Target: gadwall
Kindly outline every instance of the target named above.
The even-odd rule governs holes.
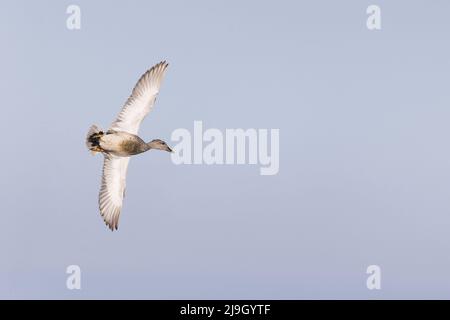
[[[119,218],[121,211],[125,189],[126,174],[129,161],[131,156],[145,152],[152,149],[162,150],[172,152],[171,148],[162,140],[156,139],[146,143],[137,135],[141,122],[153,107],[168,64],[164,61],[155,65],[141,76],[117,118],[112,124],[109,130],[103,131],[94,125],[90,129],[86,138],[86,144],[89,150],[94,154],[100,151],[104,156],[103,173],[101,183],[101,187],[99,195],[99,206],[100,212],[107,226],[112,230],[117,230]]]

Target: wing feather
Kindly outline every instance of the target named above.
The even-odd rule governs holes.
[[[122,206],[126,183],[126,173],[130,157],[118,157],[108,154],[104,154],[103,174],[99,196],[99,204],[100,212],[107,226],[112,230],[117,230],[119,218]]]
[[[135,86],[130,97],[129,97],[117,118],[112,124],[110,129],[117,131],[125,131],[133,134],[137,134],[142,121],[149,112],[153,108],[155,100],[160,88],[166,68],[168,67],[168,63],[164,61],[157,64],[143,74]]]

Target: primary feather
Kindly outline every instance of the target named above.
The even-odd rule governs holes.
[[[138,133],[141,122],[154,106],[154,103],[162,82],[166,68],[168,67],[168,63],[164,61],[154,66],[141,76],[133,90],[131,95],[128,99],[117,118],[112,124],[110,129],[117,131],[125,131],[134,134]]]
[[[130,157],[118,157],[111,155],[105,154],[104,159],[102,179],[99,197],[99,206],[101,215],[108,227],[112,230],[118,229],[118,222],[122,207],[126,184],[126,173]]]

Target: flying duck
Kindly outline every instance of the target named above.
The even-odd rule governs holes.
[[[172,152],[171,148],[163,141],[158,138],[147,143],[137,135],[141,122],[152,109],[159,91],[168,64],[164,61],[157,64],[143,74],[135,86],[130,96],[123,107],[117,118],[112,124],[109,130],[104,131],[93,125],[89,130],[86,139],[86,144],[89,150],[94,154],[98,152],[102,153],[104,157],[103,170],[99,195],[99,205],[100,213],[106,224],[112,231],[117,229],[125,191],[127,167],[131,156],[145,152],[149,150],[154,149]]]

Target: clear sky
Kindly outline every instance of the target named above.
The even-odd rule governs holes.
[[[284,299],[319,298],[450,298],[450,90],[449,1],[442,1],[122,1],[11,1],[0,1],[0,36],[1,40],[0,83],[2,119],[1,160],[0,298],[224,298]],[[178,128],[193,130],[194,120],[203,121],[204,128],[280,128],[280,170],[276,176],[261,176],[256,165],[174,165],[167,153],[153,151],[137,156],[130,161],[125,202],[118,232],[110,233],[101,220],[97,204],[102,162],[101,156],[92,157],[85,148],[84,137],[91,123],[107,127],[118,113],[140,74],[163,58],[171,63],[154,110],[143,123],[140,134],[147,141],[157,137],[170,142],[171,133]],[[382,30],[371,31],[366,28],[366,8],[373,3],[381,7]],[[378,264],[382,273],[381,291],[366,289],[366,267]],[[81,6],[81,30],[66,29],[66,9],[71,3]],[[70,265],[81,266],[81,290],[66,289],[66,268]]]

